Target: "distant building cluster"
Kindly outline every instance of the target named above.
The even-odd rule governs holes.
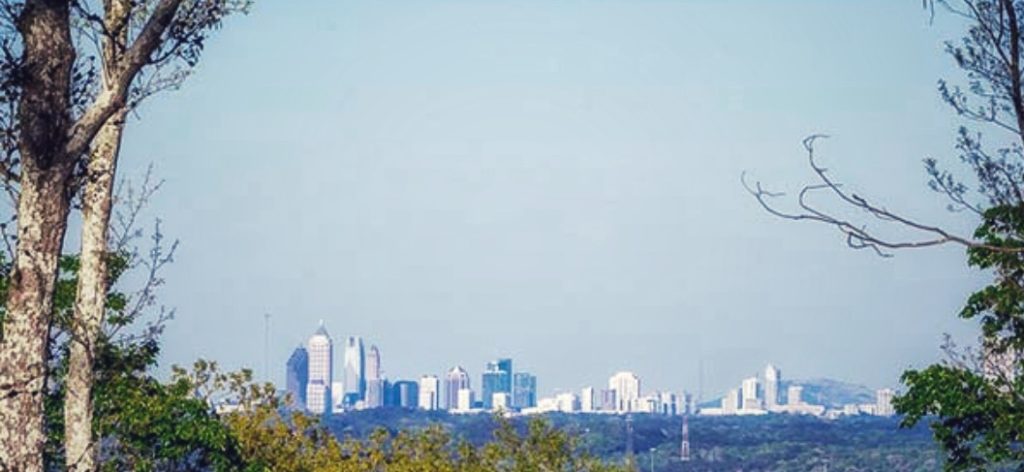
[[[295,349],[286,363],[286,389],[295,407],[316,414],[387,407],[429,410],[448,410],[453,412],[500,411],[521,411],[537,407],[537,382],[535,376],[527,372],[513,372],[512,359],[504,358],[488,362],[482,375],[479,392],[474,390],[468,372],[461,366],[452,367],[442,378],[431,374],[421,376],[418,380],[387,379],[383,374],[380,348],[372,344],[367,350],[361,337],[351,335],[344,340],[342,360],[344,379],[334,380],[334,342],[322,323],[304,345]]]
[[[701,408],[699,413],[703,415],[761,415],[773,413],[803,414],[833,418],[840,416],[864,414],[882,416],[891,416],[895,413],[892,404],[894,391],[890,389],[876,390],[876,403],[862,404],[849,404],[837,409],[830,409],[823,405],[812,404],[804,401],[803,386],[794,384],[787,387],[784,400],[781,396],[782,375],[779,369],[770,364],[764,369],[762,377],[755,375],[742,380],[739,386],[726,392],[718,408]]]
[[[513,370],[512,358],[499,358],[485,364],[478,388],[474,388],[470,375],[463,366],[453,366],[441,377],[428,373],[417,380],[387,379],[383,374],[380,349],[374,344],[365,349],[362,337],[348,336],[343,345],[343,379],[334,380],[333,341],[322,322],[304,346],[297,347],[287,361],[286,387],[295,407],[317,414],[388,407],[470,413],[493,411],[526,414],[536,414],[553,412],[622,414],[641,413],[668,415],[760,415],[772,413],[805,414],[830,417],[860,414],[889,416],[894,414],[892,403],[894,392],[889,389],[877,390],[875,404],[847,405],[840,409],[831,409],[803,401],[803,386],[790,384],[784,393],[781,371],[772,365],[766,366],[761,377],[755,375],[743,380],[737,388],[728,390],[717,408],[698,408],[691,394],[657,391],[643,392],[639,375],[628,371],[615,372],[608,380],[606,388],[583,387],[579,392],[561,392],[549,397],[537,398],[537,377],[527,372]]]

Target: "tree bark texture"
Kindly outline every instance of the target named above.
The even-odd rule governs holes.
[[[58,261],[66,228],[71,196],[71,180],[74,168],[73,158],[65,152],[71,124],[70,89],[72,67],[75,57],[70,31],[69,2],[54,0],[26,1],[17,23],[23,41],[24,83],[17,116],[20,128],[19,149],[22,165],[18,215],[17,248],[14,258],[0,348],[0,470],[33,472],[42,470],[42,455],[45,442],[43,401],[47,367],[46,362]]]

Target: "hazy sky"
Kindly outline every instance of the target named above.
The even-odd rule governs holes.
[[[129,127],[122,175],[137,176],[151,161],[167,184],[149,210],[182,245],[160,300],[178,311],[166,333],[162,368],[204,357],[263,371],[263,313],[272,313],[271,380],[282,383],[286,356],[324,319],[337,344],[354,333],[379,346],[388,377],[409,378],[463,364],[477,387],[484,362],[498,356],[513,356],[516,367],[538,374],[540,394],[606,383],[610,373],[627,368],[641,375],[645,388],[697,390],[699,360],[704,360],[706,397],[721,391],[771,361],[789,378],[834,377],[877,387],[895,384],[903,368],[935,361],[943,333],[970,334],[971,324],[954,318],[963,299],[984,280],[967,268],[961,248],[902,253],[891,260],[852,250],[829,228],[777,220],[765,214],[738,183],[741,171],[789,191],[810,179],[800,141],[812,132],[833,134],[821,147],[822,159],[845,184],[921,219],[969,230],[973,223],[945,212],[943,198],[928,191],[920,160],[931,155],[953,165],[955,120],[936,97],[937,78],[959,78],[941,47],[958,29],[941,18],[932,26],[919,1],[428,1],[258,1],[251,16],[233,19],[209,43],[201,65],[182,91],[151,100]]]

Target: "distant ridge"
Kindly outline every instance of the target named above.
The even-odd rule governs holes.
[[[875,391],[863,385],[827,378],[816,378],[804,380],[785,380],[781,382],[780,395],[780,403],[787,403],[787,390],[790,385],[798,385],[803,386],[802,400],[806,403],[821,405],[831,408],[839,408],[847,404],[866,404],[875,402]],[[701,403],[699,406],[703,408],[717,408],[721,403],[722,396]]]

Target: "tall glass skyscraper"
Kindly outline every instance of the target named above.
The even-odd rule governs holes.
[[[295,408],[302,409],[306,408],[306,392],[309,376],[309,357],[308,352],[303,346],[299,346],[293,352],[289,358],[286,365],[286,391],[290,396]]]
[[[398,380],[389,388],[388,397],[391,399],[386,403],[391,406],[409,409],[417,408],[419,400],[419,382],[408,380]]]
[[[513,385],[512,406],[517,409],[530,408],[537,406],[537,397],[536,376],[525,372],[516,372],[513,377]]]
[[[384,405],[384,380],[381,374],[381,357],[379,349],[376,345],[371,345],[367,353],[366,360],[366,365],[365,382],[366,386],[364,402],[366,408],[377,408]]]
[[[333,343],[321,320],[319,328],[308,340],[307,349],[309,358],[308,379],[306,398],[308,412],[316,414],[322,414],[331,412],[332,395],[331,388],[333,378],[332,372],[333,364]]]
[[[485,409],[491,409],[493,406],[493,398],[495,393],[506,393],[511,399],[512,395],[512,360],[508,358],[503,358],[487,363],[485,371],[482,375],[482,396],[481,400]]]
[[[351,336],[346,339],[344,351],[344,368],[345,376],[344,380],[345,394],[345,398],[352,398],[356,400],[365,400],[366,383],[365,374],[366,362],[363,342],[361,338],[357,336]]]

